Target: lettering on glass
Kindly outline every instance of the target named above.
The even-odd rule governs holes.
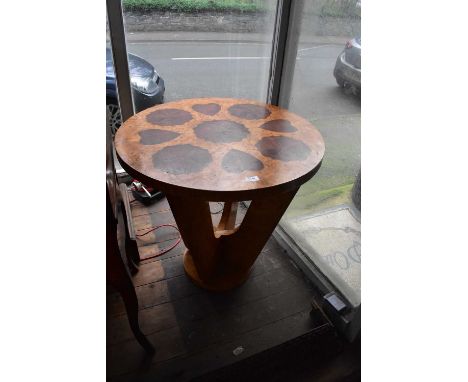
[[[352,263],[361,264],[361,243],[357,241],[353,241],[353,244],[344,252],[338,251],[328,254],[323,257],[326,263],[332,266],[337,267],[343,270],[349,269]]]

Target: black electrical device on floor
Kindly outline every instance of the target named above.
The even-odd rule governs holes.
[[[160,191],[155,189],[144,185],[140,182],[136,180],[133,180],[131,187],[132,194],[135,199],[139,201],[145,205],[149,205],[157,201],[162,199],[165,195]]]

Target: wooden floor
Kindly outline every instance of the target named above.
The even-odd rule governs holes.
[[[114,292],[108,289],[107,302],[107,375],[109,380],[122,381],[148,380],[155,381],[205,381],[252,380],[286,380],[307,380],[317,369],[306,374],[305,379],[300,379],[296,369],[286,376],[283,371],[302,358],[302,365],[335,360],[344,355],[342,341],[338,339],[332,326],[318,309],[311,317],[311,302],[317,297],[312,286],[292,263],[274,239],[270,238],[258,259],[247,282],[240,287],[228,293],[218,294],[207,292],[194,286],[185,276],[182,261],[182,254],[185,248],[182,242],[174,249],[160,257],[142,261],[139,272],[133,278],[140,306],[140,321],[142,330],[158,350],[152,357],[147,356],[132,336],[121,298]],[[138,202],[132,203],[132,213],[137,234],[145,233],[149,228],[160,224],[175,223],[166,200],[166,198],[147,208]],[[146,258],[172,245],[178,237],[177,231],[169,227],[165,227],[138,239],[140,257]],[[340,362],[341,376],[356,375],[356,361]],[[213,220],[216,225],[221,215],[222,205],[218,203],[211,203]],[[247,210],[241,207],[238,224]],[[277,369],[283,362],[282,373]],[[343,380],[326,378],[322,380]]]

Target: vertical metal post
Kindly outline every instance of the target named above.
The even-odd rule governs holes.
[[[285,44],[288,30],[289,19],[289,15],[291,4],[291,0],[278,0],[277,4],[274,29],[269,75],[269,85],[267,95],[267,103],[278,105],[282,69],[283,65]]]
[[[279,106],[286,108],[288,107],[294,73],[302,17],[302,13],[304,6],[304,0],[278,0],[272,51],[270,70],[268,96],[267,102]]]
[[[133,103],[127,53],[121,0],[106,0],[107,6],[107,14],[112,52],[113,56],[114,70],[116,78],[117,91],[119,100],[119,104],[121,111],[122,121],[124,122],[134,114],[134,107]]]

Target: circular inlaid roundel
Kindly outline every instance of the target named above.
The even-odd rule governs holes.
[[[148,129],[139,132],[140,138],[140,143],[144,145],[150,145],[159,144],[170,141],[178,137],[180,134],[175,132],[157,129]]]
[[[275,159],[283,161],[292,161],[305,160],[309,155],[311,150],[307,145],[300,141],[292,138],[281,136],[264,137],[255,145],[262,154],[263,155]]]
[[[195,127],[195,133],[197,137],[211,142],[218,143],[228,143],[240,141],[249,135],[249,130],[242,124],[235,122],[227,120],[216,120],[214,121],[206,121],[199,124]]]
[[[192,115],[188,112],[184,110],[176,109],[163,109],[161,110],[157,110],[147,115],[146,118],[147,121],[153,124],[164,126],[169,126],[180,125],[184,124],[192,119]]]
[[[222,166],[227,172],[234,173],[240,173],[246,171],[256,171],[261,170],[265,167],[262,162],[253,156],[249,154],[239,150],[231,149],[224,157],[222,161]]]
[[[298,129],[294,127],[290,122],[290,121],[283,119],[276,119],[267,122],[259,126],[260,128],[271,131],[278,132],[294,132]]]
[[[249,104],[237,104],[229,107],[229,113],[237,117],[245,119],[250,120],[262,119],[268,117],[271,113],[268,108],[259,105]]]
[[[200,171],[212,161],[212,158],[208,150],[189,144],[180,144],[178,145],[168,146],[155,153],[152,158],[154,167],[166,173],[177,175],[183,174],[196,173]]]
[[[196,104],[192,106],[192,109],[203,114],[208,115],[214,115],[218,113],[221,109],[220,105],[216,103],[209,103],[207,104]]]

